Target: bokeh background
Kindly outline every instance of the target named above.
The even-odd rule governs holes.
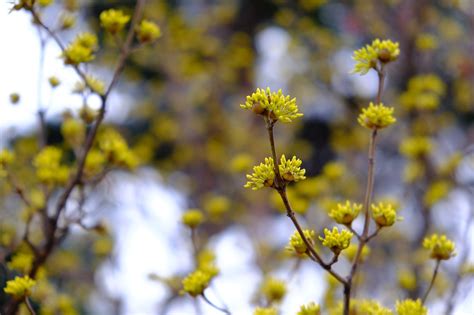
[[[381,133],[377,149],[375,200],[394,200],[404,220],[384,231],[370,244],[371,256],[364,264],[356,296],[377,299],[392,307],[396,299],[420,296],[427,286],[434,265],[420,246],[424,235],[441,231],[457,242],[457,257],[443,264],[428,304],[431,314],[473,314],[474,181],[474,3],[469,0],[353,0],[349,1],[303,0],[149,1],[144,15],[158,24],[164,35],[150,47],[137,50],[127,62],[124,75],[109,103],[105,123],[116,127],[126,139],[141,163],[135,171],[113,170],[98,185],[89,190],[86,204],[87,224],[106,222],[109,234],[88,233],[76,225],[48,263],[52,283],[79,314],[219,314],[215,309],[180,293],[180,279],[195,268],[190,230],[181,223],[181,213],[190,208],[202,209],[206,219],[197,231],[197,248],[213,250],[220,273],[212,283],[208,296],[219,304],[225,303],[234,314],[248,314],[263,301],[258,287],[269,274],[287,282],[288,294],[279,307],[281,314],[295,314],[299,306],[312,300],[330,308],[342,296],[342,288],[335,288],[318,265],[290,257],[284,250],[293,229],[276,194],[269,190],[251,191],[243,188],[246,174],[270,152],[263,120],[238,107],[257,87],[270,87],[295,97],[304,117],[293,123],[276,125],[277,153],[301,157],[308,179],[289,188],[289,198],[305,226],[315,229],[319,235],[325,227],[335,226],[326,213],[338,201],[364,199],[369,133],[356,123],[357,112],[375,98],[378,76],[372,71],[363,76],[350,73],[353,67],[352,52],[378,38],[400,42],[400,58],[389,66],[383,102],[394,107],[398,123]],[[75,115],[85,100],[72,91],[78,78],[70,67],[64,66],[59,48],[49,39],[42,50],[37,28],[25,12],[10,12],[12,3],[1,3],[0,8],[0,146],[21,148],[26,155],[33,154],[38,127],[37,114],[38,106],[47,109],[48,143],[59,145],[64,141],[59,130],[66,110]],[[77,17],[75,28],[59,33],[64,42],[71,41],[78,32],[89,30],[99,35],[100,49],[88,70],[108,83],[117,54],[113,41],[100,30],[98,19],[100,12],[111,7],[131,12],[135,1],[63,0],[43,10],[44,22],[56,26],[66,14]],[[0,235],[5,235],[20,225],[20,200],[1,182]],[[418,155],[408,148],[426,140],[431,148],[423,155]],[[52,90],[46,79],[54,74],[62,81],[60,86]],[[345,274],[351,263],[343,257],[335,268]],[[8,103],[11,92],[21,95],[18,104]],[[8,247],[0,247],[1,257],[8,262]],[[85,101],[93,108],[100,103],[93,96]]]

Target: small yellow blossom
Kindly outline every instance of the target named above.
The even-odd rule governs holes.
[[[430,237],[426,237],[423,242],[423,248],[430,250],[430,257],[434,259],[441,260],[447,260],[454,256],[455,256],[455,243],[447,238],[446,235],[433,234]]]
[[[109,256],[112,251],[114,246],[113,240],[108,236],[103,236],[94,241],[92,248],[93,251],[95,255],[103,257]]]
[[[60,81],[57,77],[53,76],[52,76],[48,78],[48,81],[51,87],[54,88],[60,85],[61,82]]]
[[[20,298],[31,295],[31,290],[34,285],[35,287],[36,281],[32,279],[28,276],[18,277],[18,276],[13,280],[11,280],[7,281],[7,286],[4,288],[4,292],[13,296],[17,298]]]
[[[369,129],[380,129],[385,128],[391,125],[397,121],[393,116],[394,109],[391,107],[386,107],[381,103],[374,105],[371,101],[368,108],[362,108],[362,113],[358,116],[358,121],[360,125]]]
[[[76,42],[74,42],[67,46],[64,50],[62,55],[64,58],[64,63],[66,64],[75,65],[92,61],[95,57],[92,50],[89,48],[83,46]]]
[[[346,169],[345,165],[340,162],[330,162],[326,164],[325,164],[322,170],[322,175],[331,180],[335,180],[339,179],[346,173]]]
[[[105,85],[105,84],[103,81],[96,78],[90,75],[86,75],[86,78],[85,76],[87,86],[89,87],[91,91],[96,93],[99,95],[104,95],[106,90]]]
[[[278,315],[278,314],[277,310],[273,307],[261,308],[263,307],[258,307],[254,310],[253,315]]]
[[[416,288],[416,283],[417,283],[415,274],[411,271],[407,270],[403,270],[398,273],[398,282],[401,288],[405,289],[406,290],[412,290]]]
[[[199,269],[187,275],[182,281],[183,291],[194,297],[201,295],[208,286],[213,277],[210,273],[209,273]]]
[[[431,152],[433,148],[433,143],[430,138],[426,137],[410,137],[412,138],[407,138],[403,140],[400,146],[400,152],[404,155],[410,158],[417,158],[425,156]]]
[[[74,42],[81,46],[89,49],[93,51],[95,51],[98,47],[98,39],[96,35],[92,33],[88,32],[84,32],[77,35]]]
[[[204,203],[203,202],[203,207],[209,215],[211,219],[216,220],[220,219],[230,208],[231,206],[231,202],[228,197],[222,196],[213,196],[211,197],[206,199]]]
[[[393,315],[393,312],[389,309],[383,306],[378,302],[374,300],[361,300],[357,306],[358,310],[357,314],[372,315]]]
[[[13,269],[25,274],[29,273],[30,270],[34,259],[34,255],[31,253],[19,252],[12,257],[11,261],[7,264],[10,269]]]
[[[64,184],[68,180],[69,174],[69,168],[61,165],[62,151],[58,148],[51,146],[47,146],[40,151],[34,159],[33,164],[36,169],[36,175],[40,181],[46,184],[52,185],[57,184]]]
[[[373,204],[371,205],[372,213],[372,217],[379,227],[387,227],[393,225],[397,220],[401,220],[402,218],[401,217],[397,217],[397,213],[395,209],[392,204],[379,202],[378,205]]]
[[[61,29],[66,30],[66,29],[70,29],[74,27],[76,23],[76,17],[73,15],[69,13],[65,13],[61,15],[60,21]]]
[[[4,149],[0,151],[0,170],[7,167],[9,165],[13,162],[15,157],[12,151],[5,149]]]
[[[356,62],[353,73],[358,73],[362,75],[366,74],[370,69],[377,69],[377,61],[381,62],[382,64],[394,61],[397,59],[400,52],[399,48],[399,44],[390,40],[383,40],[375,39],[372,44],[355,51],[353,55],[353,58]]]
[[[204,221],[204,217],[201,211],[197,209],[188,209],[182,216],[182,223],[191,228],[195,228],[199,225]]]
[[[137,28],[136,33],[137,31],[137,36],[138,40],[142,43],[152,42],[154,41],[161,36],[161,31],[159,27],[153,22],[148,20],[143,20]]]
[[[296,230],[292,235],[290,238],[289,243],[286,248],[291,251],[296,252],[297,255],[304,255],[308,250],[306,243],[303,240],[299,232]],[[312,230],[304,229],[303,233],[310,244],[314,243],[315,232]]]
[[[397,301],[395,306],[397,314],[398,315],[427,315],[428,313],[428,309],[424,306],[420,299],[415,300],[407,299],[402,301]]]
[[[446,197],[450,191],[451,185],[448,181],[444,180],[440,180],[433,182],[428,188],[423,197],[423,201],[425,205],[430,206],[432,206],[438,202]]]
[[[243,172],[250,167],[251,167],[254,162],[254,160],[251,155],[243,153],[237,155],[231,160],[230,165],[230,169],[234,172]]]
[[[38,4],[43,7],[46,7],[50,5],[55,1],[53,0],[38,0]]]
[[[122,30],[129,21],[130,20],[130,16],[123,13],[121,10],[110,9],[105,11],[101,12],[100,17],[100,22],[102,27],[111,34],[115,34]]]
[[[285,156],[286,155],[282,155],[280,162],[279,167],[280,174],[285,181],[292,182],[292,181],[296,182],[302,180],[303,180],[307,177],[304,176],[305,172],[305,169],[301,169],[300,167],[302,163],[302,161],[294,156],[293,156],[291,160],[287,160]]]
[[[348,261],[353,261],[357,253],[358,249],[358,245],[354,244],[350,244],[350,246],[342,253],[350,260]],[[366,245],[365,245],[362,250],[360,257],[360,260],[363,261],[367,258],[370,253],[370,247]]]
[[[350,201],[346,201],[346,203],[344,204],[338,203],[336,207],[337,208],[332,208],[329,213],[329,216],[334,219],[337,223],[341,224],[350,225],[354,219],[358,216],[359,213],[362,208],[362,204],[358,204],[354,203],[351,205]]]
[[[251,110],[255,113],[267,117],[273,121],[279,120],[283,122],[289,122],[304,115],[299,111],[295,98],[291,99],[290,96],[284,96],[281,90],[277,92],[271,92],[270,88],[265,89],[267,90],[257,88],[257,90],[251,96],[247,96],[245,104],[240,105],[242,108]]]
[[[98,142],[99,146],[107,160],[109,162],[115,165],[126,168],[133,169],[138,165],[138,161],[136,156],[129,148],[124,138],[115,129],[109,128],[104,130],[99,134],[98,138]]]
[[[320,315],[321,313],[319,304],[317,304],[314,302],[310,302],[310,303],[305,305],[301,305],[300,309],[297,314],[298,315]]]
[[[275,175],[274,170],[274,163],[272,157],[267,157],[269,158],[265,158],[264,162],[257,166],[253,167],[253,175],[246,175],[248,182],[243,186],[246,188],[252,188],[252,190],[257,190],[264,187],[272,187],[274,182]]]
[[[82,144],[85,138],[86,128],[84,124],[81,120],[75,119],[71,117],[67,117],[63,122],[61,126],[61,133],[64,138],[68,144],[72,147],[77,147]]]
[[[94,176],[98,175],[104,168],[105,162],[106,164],[106,159],[104,155],[99,150],[95,149],[91,149],[88,154],[86,158],[84,169],[84,176],[88,178],[92,178]]]
[[[10,102],[13,104],[17,104],[20,100],[20,95],[17,93],[11,93],[9,97],[10,98]]]
[[[261,291],[263,295],[268,302],[269,304],[275,302],[280,302],[283,298],[285,295],[287,290],[285,282],[271,277],[265,279],[261,287]]]
[[[435,49],[438,47],[438,42],[436,37],[430,34],[426,33],[422,33],[417,36],[416,41],[416,48],[421,51],[427,51]]]
[[[325,233],[324,239],[321,235],[319,238],[322,242],[323,246],[329,248],[333,253],[337,255],[343,250],[347,248],[350,244],[351,239],[354,234],[344,229],[339,232],[338,228],[334,227],[332,231],[326,228],[324,230],[324,235]]]

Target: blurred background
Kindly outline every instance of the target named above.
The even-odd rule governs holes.
[[[295,98],[304,117],[291,124],[276,124],[277,154],[301,157],[308,179],[289,187],[289,198],[303,225],[321,235],[324,228],[337,225],[326,214],[336,203],[347,200],[362,202],[365,190],[369,133],[356,120],[360,109],[375,99],[378,81],[374,70],[363,76],[350,73],[353,67],[352,53],[377,38],[400,42],[400,58],[388,66],[383,102],[394,107],[397,124],[380,133],[376,154],[375,201],[388,200],[395,202],[404,220],[385,230],[370,244],[371,251],[358,279],[357,298],[377,299],[392,308],[397,299],[420,296],[428,285],[434,265],[420,245],[426,234],[444,233],[456,242],[457,256],[443,264],[428,303],[430,314],[473,314],[474,177],[474,3],[470,0],[346,0],[286,0],[169,1],[149,0],[144,15],[159,24],[163,36],[150,47],[139,49],[128,59],[123,77],[111,96],[104,123],[119,130],[140,163],[134,171],[110,170],[100,183],[88,190],[84,206],[87,225],[103,224],[107,229],[98,234],[75,226],[46,266],[53,293],[37,304],[63,305],[55,314],[220,314],[203,302],[181,294],[181,279],[194,269],[196,259],[190,230],[181,223],[181,214],[189,208],[202,210],[206,221],[197,228],[194,245],[198,252],[214,255],[220,272],[207,292],[210,299],[229,308],[233,314],[251,314],[254,308],[266,304],[260,289],[262,282],[270,276],[286,281],[288,293],[278,306],[281,314],[295,314],[301,304],[316,301],[328,312],[337,306],[343,290],[330,281],[323,270],[314,263],[292,257],[284,249],[294,229],[277,194],[270,190],[253,191],[243,188],[247,174],[271,152],[262,118],[238,107],[257,87],[278,89]],[[25,155],[24,168],[30,167],[38,131],[38,108],[45,109],[49,144],[62,146],[64,142],[60,131],[66,112],[75,116],[84,104],[97,109],[100,100],[94,96],[87,98],[72,92],[78,79],[71,67],[64,66],[58,46],[51,40],[41,39],[37,28],[25,12],[10,12],[12,3],[1,3],[0,8],[0,148],[14,148]],[[58,0],[41,12],[45,23],[53,28],[69,17],[75,17],[75,27],[58,33],[65,44],[85,30],[98,34],[100,49],[86,71],[109,83],[118,53],[113,41],[99,27],[98,16],[104,9],[117,8],[132,14],[135,1]],[[0,252],[7,263],[8,243],[21,223],[21,203],[5,182],[0,182]],[[346,275],[351,264],[347,258],[341,258],[335,269]],[[62,82],[54,90],[47,81],[53,75]],[[19,94],[18,102],[10,103],[11,93]],[[353,226],[361,228],[361,217]],[[321,250],[328,259],[331,253]]]

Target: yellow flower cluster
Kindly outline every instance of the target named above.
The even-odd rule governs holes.
[[[195,228],[199,225],[204,221],[204,217],[202,213],[199,209],[188,209],[182,216],[182,220],[183,224],[191,228]]]
[[[427,188],[427,190],[423,197],[423,201],[425,205],[430,206],[432,206],[447,196],[450,190],[451,186],[451,184],[446,180],[438,180],[434,182]]]
[[[39,180],[44,183],[49,185],[62,184],[66,183],[68,179],[69,175],[69,168],[60,164],[62,156],[62,152],[59,148],[51,146],[47,146],[39,152],[33,161],[33,165],[35,166],[36,170],[36,175]]]
[[[215,272],[209,272],[205,270],[198,269],[186,276],[182,281],[183,291],[194,297],[201,295],[204,291],[209,285],[209,284],[212,279],[216,274]]]
[[[344,254],[351,262],[354,259],[357,253],[358,249],[358,245],[354,244],[350,244],[350,245],[345,251],[344,249]],[[365,260],[370,253],[370,246],[369,248],[366,244],[362,249],[362,251],[360,257],[360,261],[365,261]]]
[[[264,159],[264,163],[260,163],[258,166],[254,166],[252,175],[247,175],[248,182],[243,186],[246,188],[252,188],[254,191],[263,187],[273,187],[275,176],[274,169],[274,165],[273,158],[269,157]],[[282,155],[279,166],[279,171],[282,178],[284,180],[287,182],[297,182],[305,179],[305,169],[300,168],[302,161],[293,156],[291,160],[286,159],[285,155]]]
[[[91,33],[82,33],[77,36],[74,41],[67,46],[63,51],[62,56],[64,59],[64,63],[67,64],[75,65],[92,61],[95,57],[94,52],[97,48],[97,43],[98,41],[96,35]]]
[[[2,177],[6,176],[6,168],[13,162],[14,158],[14,154],[10,151],[6,149],[4,149],[0,151],[0,177]]]
[[[264,187],[272,187],[274,182],[275,175],[274,170],[274,164],[273,160],[270,156],[269,158],[265,158],[264,162],[257,166],[253,167],[253,175],[246,174],[248,181],[244,186],[246,188],[252,188],[252,190],[257,190]]]
[[[441,79],[441,78],[434,74],[425,74],[416,76],[410,79],[408,83],[408,88],[400,97],[400,104],[407,110],[433,110],[439,107],[441,98],[446,92],[446,85]]]
[[[7,284],[5,288],[4,287],[4,292],[13,296],[17,298],[21,298],[30,295],[32,287],[35,286],[36,282],[28,276],[18,277],[18,276],[13,280],[11,280],[7,281]]]
[[[66,142],[73,148],[77,147],[82,144],[85,138],[86,127],[82,121],[71,117],[66,117],[63,122],[61,126],[61,133]]]
[[[433,234],[430,237],[426,237],[423,242],[423,248],[430,250],[430,257],[434,259],[441,260],[447,260],[454,256],[455,256],[455,243],[447,238],[446,235]]]
[[[260,307],[258,307],[254,310],[253,315],[278,315],[278,314],[277,310],[273,307],[264,308]]]
[[[310,302],[309,304],[303,305],[301,306],[299,311],[298,311],[297,315],[320,315],[321,313],[319,304],[313,303],[315,302]]]
[[[51,87],[54,88],[55,88],[60,85],[61,81],[55,76],[52,76],[48,78],[48,81]]]
[[[84,176],[87,178],[91,178],[101,173],[101,172],[104,168],[105,162],[106,164],[106,159],[104,155],[99,150],[95,149],[91,149],[88,154],[86,158],[84,169]]]
[[[375,39],[372,44],[355,51],[352,58],[356,61],[356,63],[352,72],[354,73],[358,73],[362,75],[366,74],[370,69],[377,69],[378,61],[384,64],[389,62],[394,61],[398,58],[400,51],[398,42],[393,42],[390,40],[383,40]]]
[[[98,79],[91,75],[86,75],[85,80],[86,84],[90,89],[93,92],[98,94],[99,95],[104,95],[106,91],[105,84],[103,81]]]
[[[380,103],[375,106],[371,101],[367,108],[363,108],[361,113],[358,118],[358,121],[360,125],[369,129],[380,129],[385,128],[391,125],[397,121],[393,116],[393,111],[394,111],[393,107],[387,107]]]
[[[323,246],[328,247],[333,253],[337,255],[343,250],[347,248],[350,244],[351,239],[353,234],[347,230],[342,229],[339,233],[338,227],[334,227],[332,231],[326,228],[324,230],[325,235],[323,239],[320,235],[319,238],[322,242]]]
[[[213,197],[206,198],[206,199],[203,204],[203,208],[205,209],[209,216],[211,220],[219,220],[224,214],[228,212],[231,206],[231,202],[228,197],[222,196],[211,196]]]
[[[11,261],[7,264],[10,269],[16,270],[22,273],[23,274],[28,274],[30,270],[34,259],[34,255],[32,253],[20,252],[19,252],[12,257]]]
[[[299,232],[296,230],[292,235],[290,238],[289,243],[286,248],[291,251],[296,253],[298,255],[304,255],[307,251],[308,249]],[[313,244],[315,235],[315,231],[306,229],[302,231],[305,237],[310,243],[311,244]]]
[[[261,287],[261,291],[268,303],[269,304],[273,303],[274,302],[280,302],[284,297],[287,291],[287,290],[285,282],[271,277],[267,277],[264,281]]]
[[[112,34],[115,34],[122,30],[129,21],[130,20],[130,16],[123,13],[121,10],[110,9],[102,12],[99,17],[101,26],[108,32]]]
[[[38,4],[43,7],[46,7],[50,5],[55,1],[53,0],[38,0]]]
[[[426,137],[419,136],[407,138],[403,140],[400,146],[400,152],[409,158],[417,158],[425,156],[431,152],[433,148],[433,143],[430,138]]]
[[[305,173],[305,169],[301,169],[300,167],[302,163],[302,161],[294,156],[293,156],[291,160],[287,160],[285,156],[286,155],[282,155],[280,162],[279,167],[280,174],[285,181],[290,182],[297,182],[306,178],[304,175]]]
[[[108,128],[99,134],[98,139],[98,143],[99,147],[102,151],[106,158],[108,162],[118,166],[123,167],[130,169],[134,169],[138,164],[138,160],[135,154],[131,151],[126,142],[124,138],[116,131],[112,129]]]
[[[428,314],[428,310],[423,304],[420,299],[415,300],[407,299],[402,301],[397,301],[395,307],[396,310],[398,315],[426,315]]]
[[[161,36],[161,31],[159,27],[153,22],[148,20],[143,20],[137,28],[136,31],[138,40],[142,43],[146,43],[155,41],[157,39]]]
[[[329,216],[333,219],[338,223],[341,224],[350,225],[354,219],[358,216],[359,213],[362,208],[362,204],[358,204],[354,203],[351,205],[350,201],[347,200],[345,204],[337,203],[336,208],[332,208],[329,213]]]
[[[289,122],[304,115],[299,111],[295,98],[291,99],[289,95],[284,96],[281,90],[277,92],[272,92],[269,87],[266,90],[257,88],[257,90],[251,96],[247,96],[245,104],[240,105],[242,108],[251,110],[255,113],[267,117],[273,121],[279,120],[283,122]]]
[[[393,313],[390,309],[383,306],[378,302],[374,300],[361,300],[358,305],[358,310],[357,314],[376,315],[392,315]]]
[[[19,103],[20,99],[20,95],[17,93],[11,93],[9,97],[11,103],[14,104],[14,105]]]
[[[372,217],[376,223],[379,227],[385,227],[392,226],[395,222],[395,221],[403,219],[401,217],[397,217],[397,213],[393,205],[389,203],[385,203],[379,202],[378,205],[373,204],[371,205],[372,213]]]

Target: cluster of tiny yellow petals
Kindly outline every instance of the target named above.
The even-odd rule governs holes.
[[[272,92],[269,87],[266,90],[257,88],[256,92],[249,96],[247,96],[245,104],[239,105],[243,108],[252,110],[256,114],[265,116],[269,118],[273,121],[291,122],[293,120],[304,115],[299,111],[295,98],[291,99],[289,95],[284,96],[281,90],[277,92]]]
[[[294,252],[299,255],[304,255],[307,251],[308,249],[306,244],[303,240],[299,232],[296,230],[292,235],[290,238],[288,246],[286,248],[291,251]],[[312,230],[304,229],[303,233],[306,239],[312,244],[314,240],[315,234],[316,233]]]
[[[447,260],[455,255],[455,243],[447,238],[446,235],[433,234],[429,237],[426,237],[423,242],[423,248],[430,250],[430,257],[434,259],[441,260]]]
[[[397,314],[398,315],[427,315],[429,310],[425,307],[420,299],[415,300],[407,299],[402,301],[397,301],[395,307]]]
[[[195,228],[199,225],[204,221],[204,217],[202,213],[199,209],[188,209],[182,216],[182,220],[183,224],[191,228]]]
[[[91,75],[86,75],[85,80],[86,84],[90,89],[91,91],[96,93],[99,95],[104,95],[106,90],[105,85],[105,83],[101,80],[98,79]]]
[[[39,152],[35,158],[34,157],[33,164],[36,169],[36,174],[39,180],[44,183],[52,185],[55,184],[64,184],[67,180],[69,176],[69,168],[60,164],[62,156],[62,152],[59,148],[51,146],[47,146]]]
[[[434,74],[422,74],[409,79],[407,91],[403,92],[400,97],[400,102],[404,109],[409,110],[433,110],[439,107],[441,97],[446,93],[446,84],[441,79],[441,78]]]
[[[291,160],[287,160],[285,156],[286,155],[282,155],[279,166],[279,169],[281,177],[286,181],[291,182],[295,182],[306,179],[305,178],[305,169],[301,169],[300,167],[302,163],[302,161],[294,156],[293,156]]]
[[[124,138],[115,130],[109,128],[100,133],[98,137],[98,143],[99,147],[106,158],[108,162],[118,166],[125,167],[130,169],[134,169],[138,164],[138,159],[136,155],[130,149]]]
[[[76,37],[74,41],[67,46],[64,50],[62,54],[65,64],[75,65],[92,61],[95,57],[94,52],[97,48],[97,43],[98,41],[96,35],[91,33],[81,33]]]
[[[88,178],[92,178],[94,176],[98,175],[104,168],[105,162],[106,164],[106,159],[104,155],[99,150],[95,149],[91,149],[88,154],[86,158],[84,169],[84,176]]]
[[[285,282],[271,277],[267,277],[269,278],[266,278],[262,285],[261,290],[262,293],[268,302],[269,304],[275,302],[280,302],[283,298],[285,295],[287,290]]]
[[[397,217],[397,213],[394,207],[391,203],[384,203],[380,202],[376,205],[377,204],[373,204],[371,205],[372,213],[372,217],[379,227],[383,227],[392,226],[395,222],[395,221],[403,219],[401,217]]]
[[[18,93],[11,93],[9,97],[11,103],[14,104],[18,104],[20,100],[21,97],[20,96]]]
[[[21,298],[30,295],[32,287],[35,286],[36,282],[28,276],[18,277],[18,276],[13,280],[11,280],[7,281],[7,284],[5,288],[4,287],[4,292],[13,296],[17,298]]]
[[[400,52],[399,47],[399,43],[388,40],[383,40],[375,39],[372,44],[355,51],[352,58],[356,61],[354,68],[352,72],[354,73],[358,73],[362,75],[367,73],[371,69],[377,69],[377,65],[378,61],[382,63],[386,63],[394,61],[398,58]]]
[[[30,270],[34,259],[34,255],[32,253],[20,252],[19,252],[12,257],[11,261],[7,264],[10,269],[19,271],[20,272],[24,274],[28,274]]]
[[[278,314],[277,310],[273,307],[269,307],[265,308],[261,307],[258,307],[254,310],[253,315],[278,315]]]
[[[198,269],[185,277],[182,281],[183,291],[194,297],[201,295],[208,286],[213,277],[213,275],[205,271]]]
[[[103,28],[108,32],[112,34],[115,34],[122,30],[129,21],[130,20],[130,16],[123,13],[121,10],[110,9],[105,11],[101,12],[100,17],[100,23]]]
[[[81,120],[75,119],[71,117],[66,117],[61,126],[61,133],[63,137],[70,146],[75,147],[81,145],[85,137],[86,128],[84,124]]]
[[[381,103],[374,105],[371,101],[367,108],[363,108],[361,113],[358,118],[358,121],[360,125],[369,129],[380,129],[385,128],[391,125],[397,121],[393,116],[394,109],[391,107],[386,107]]]
[[[347,200],[345,204],[337,203],[336,208],[332,208],[329,213],[329,216],[334,219],[337,223],[342,224],[348,225],[352,223],[353,220],[357,217],[359,213],[362,208],[362,204],[350,203],[351,202]]]
[[[416,158],[424,156],[428,154],[432,151],[433,147],[433,143],[430,138],[426,137],[418,136],[404,139],[400,146],[400,152],[404,155],[410,158]]]
[[[321,235],[319,238],[322,242],[323,246],[329,248],[333,253],[337,255],[343,250],[347,248],[350,244],[351,239],[354,234],[349,231],[344,229],[339,232],[338,228],[334,227],[332,231],[326,228],[324,230],[324,239]]]
[[[273,160],[270,156],[269,158],[265,158],[264,162],[257,166],[253,167],[253,175],[247,175],[248,182],[243,186],[246,188],[252,188],[253,190],[257,190],[264,187],[269,187],[273,186],[275,176],[274,169],[274,164]]]
[[[152,42],[159,38],[161,35],[161,31],[159,27],[154,22],[147,20],[143,20],[137,28],[136,31],[138,40],[142,43]]]
[[[358,309],[358,313],[368,315],[392,315],[393,313],[390,309],[383,306],[378,302],[374,300],[363,300],[359,302]]]
[[[6,168],[12,163],[14,159],[14,153],[6,149],[4,149],[0,151],[0,177],[6,176],[7,172],[6,173]]]
[[[48,81],[51,87],[54,88],[60,85],[61,82],[60,81],[56,76],[52,76],[48,78]]]
[[[313,302],[308,303],[310,304],[303,305],[301,306],[299,311],[298,311],[297,315],[319,315],[321,314],[320,305]]]

